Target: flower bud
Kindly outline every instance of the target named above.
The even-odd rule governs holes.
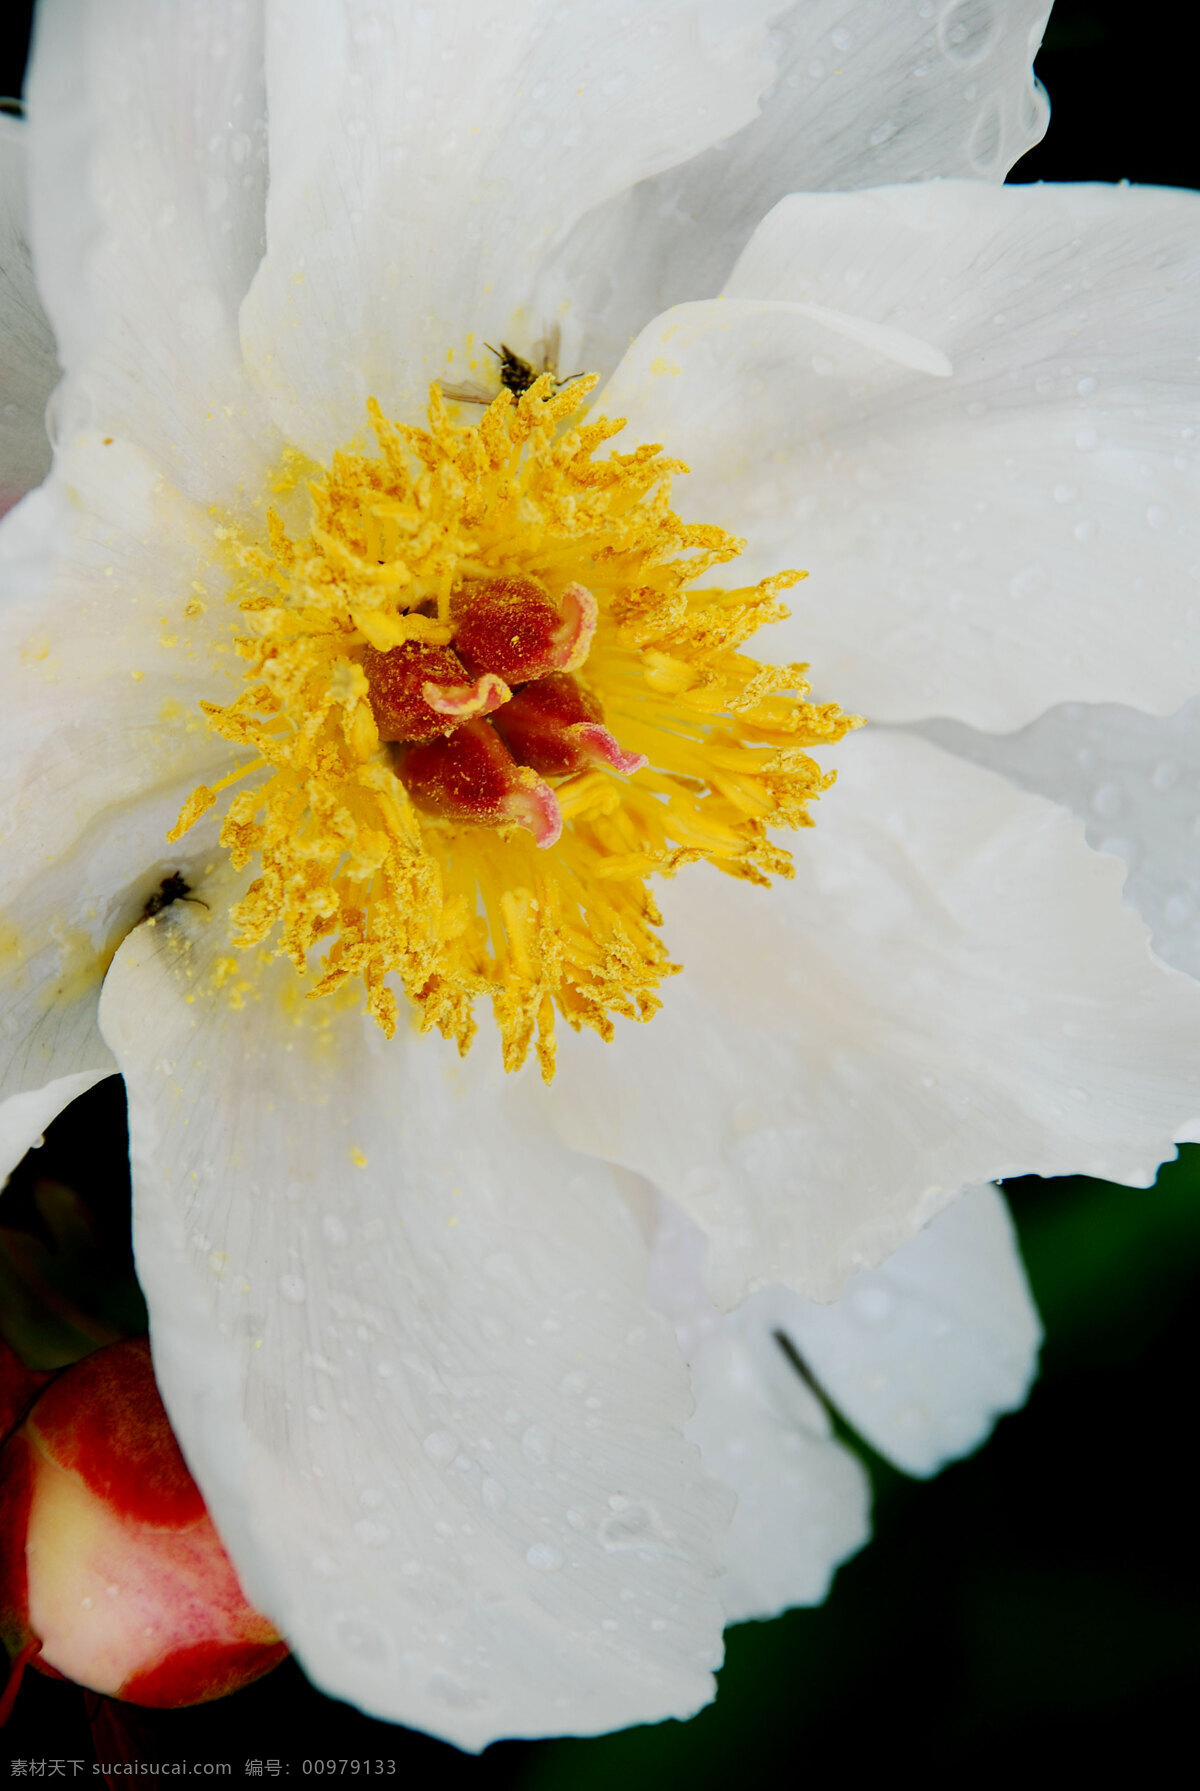
[[[16,1659],[15,1677],[24,1663],[106,1695],[157,1708],[191,1705],[224,1695],[266,1673],[288,1649],[265,1619],[248,1605],[170,1428],[156,1388],[145,1341],[111,1344],[56,1375],[0,1451],[0,1636]]]

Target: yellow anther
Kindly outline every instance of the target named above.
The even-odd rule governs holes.
[[[350,611],[354,624],[369,644],[380,651],[387,651],[411,640],[433,645],[447,645],[452,637],[452,629],[448,624],[420,614],[408,614],[356,605]]]
[[[396,500],[378,499],[363,504],[363,517],[366,555],[370,558],[382,563],[399,559],[402,540],[414,532],[419,523],[419,514]]]

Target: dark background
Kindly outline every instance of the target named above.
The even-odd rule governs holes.
[[[6,1758],[78,1757],[91,1777],[94,1721],[102,1757],[168,1761],[231,1760],[236,1783],[247,1759],[281,1762],[282,1776],[301,1777],[304,1758],[395,1760],[397,1779],[519,1791],[582,1791],[611,1784],[706,1791],[745,1773],[791,1781],[824,1774],[964,1776],[974,1785],[1012,1776],[1136,1772],[1154,1782],[1192,1750],[1184,1683],[1196,1673],[1197,1561],[1193,1476],[1185,1464],[1195,1412],[1196,1353],[1193,1324],[1200,1267],[1200,1147],[1189,1148],[1148,1193],[1076,1179],[1008,1184],[1028,1268],[1048,1331],[1041,1378],[1024,1413],[1004,1421],[982,1453],[921,1485],[874,1461],[876,1540],[840,1573],[825,1607],[731,1630],[718,1703],[686,1726],[672,1722],[593,1740],[498,1744],[478,1759],[359,1714],[312,1691],[292,1662],[237,1696],[192,1712],[148,1713],[88,1705],[79,1690],[29,1674],[0,1750]],[[1054,106],[1049,136],[1015,171],[1015,180],[1102,179],[1200,186],[1193,65],[1172,32],[1176,13],[1162,4],[1059,0],[1037,68]],[[128,1198],[120,1083],[100,1087],[59,1121],[0,1198],[0,1236],[39,1240],[81,1304],[83,1327],[95,1341],[136,1323],[137,1299],[128,1279]],[[29,10],[11,6],[0,30],[0,93],[19,91]],[[68,1197],[46,1194],[50,1183],[77,1189],[90,1209],[95,1233],[71,1232]]]

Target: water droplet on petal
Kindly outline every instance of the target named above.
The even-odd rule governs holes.
[[[530,1546],[526,1553],[525,1560],[531,1567],[544,1572],[554,1571],[562,1567],[564,1560],[562,1552],[549,1543],[539,1542]]]
[[[535,1464],[543,1464],[549,1461],[552,1452],[553,1442],[552,1434],[546,1427],[534,1424],[528,1427],[521,1438],[522,1451],[527,1460]]]
[[[885,1287],[869,1284],[849,1289],[848,1295],[848,1310],[861,1326],[872,1328],[880,1328],[891,1322],[898,1310],[898,1303],[894,1294]]]
[[[1106,820],[1116,816],[1122,808],[1123,799],[1120,785],[1114,782],[1107,782],[1099,787],[1093,794],[1091,804],[1094,811]]]
[[[370,1519],[360,1519],[354,1525],[354,1533],[360,1543],[366,1547],[377,1548],[385,1546],[391,1540],[391,1532],[386,1525]]]
[[[428,1434],[423,1440],[423,1449],[429,1459],[440,1465],[447,1465],[453,1461],[459,1450],[459,1443],[454,1435],[446,1431],[436,1431]]]

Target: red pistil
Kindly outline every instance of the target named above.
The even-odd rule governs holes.
[[[454,604],[455,649],[467,670],[476,676],[490,670],[511,685],[541,678],[553,673],[576,669],[585,662],[595,630],[598,610],[594,596],[581,584],[572,583],[562,592],[561,607],[556,606],[545,589],[530,577],[518,576],[491,579],[468,589]]]
[[[623,751],[614,736],[602,725],[603,711],[595,697],[567,673],[558,673],[524,686],[495,718],[493,725],[517,761],[548,777],[583,771],[595,766],[607,766],[629,776],[647,764],[646,756]]]
[[[381,739],[396,742],[426,742],[452,733],[464,720],[489,714],[507,701],[510,693],[502,678],[489,671],[474,677],[452,649],[410,641],[384,652],[367,646],[363,655],[363,668],[369,683],[372,708]]]
[[[647,764],[644,756],[625,751],[604,725],[600,702],[569,674],[587,659],[599,613],[593,595],[580,583],[567,584],[557,605],[538,580],[517,575],[488,579],[466,589],[453,599],[454,649],[411,641],[385,652],[366,646],[362,660],[379,737],[404,749],[396,758],[397,773],[420,806],[437,814],[480,823],[516,822],[530,830],[540,848],[555,844],[563,827],[559,804],[543,776],[562,776],[602,765],[629,776]]]
[[[403,782],[417,803],[435,812],[458,819],[495,824],[510,820],[530,829],[539,848],[552,846],[561,835],[562,815],[553,792],[533,770],[517,764],[491,725],[477,719],[458,726],[450,737],[410,747],[404,754],[399,768]]]

